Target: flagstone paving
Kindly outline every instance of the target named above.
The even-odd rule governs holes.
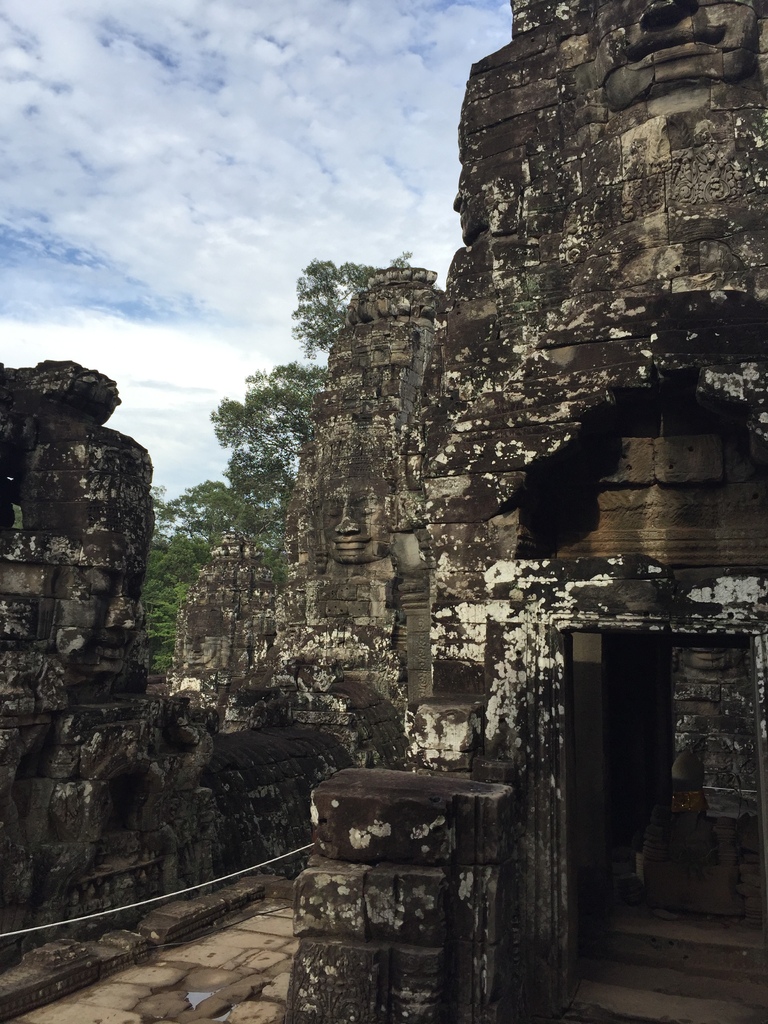
[[[161,1020],[168,1024],[184,1024],[200,1021],[226,1021],[230,1024],[283,1024],[290,970],[297,943],[292,934],[292,907],[289,900],[276,898],[261,901],[228,917],[212,934],[195,940],[156,947],[147,962],[125,968],[102,981],[14,1019],[14,1024],[148,1024]]]

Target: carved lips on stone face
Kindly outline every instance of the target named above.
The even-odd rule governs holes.
[[[138,602],[118,593],[104,593],[81,607],[77,625],[64,626],[56,631],[55,641],[57,653],[67,668],[67,677],[72,685],[100,682],[111,686],[111,679],[119,674],[123,669],[127,652],[141,619],[141,613]],[[116,588],[120,586],[119,573],[111,583]]]
[[[614,110],[624,109],[657,86],[679,85],[704,80],[735,82],[750,76],[755,71],[758,46],[758,26],[755,11],[741,0],[708,3],[695,0],[626,0],[604,4],[599,8],[596,23],[598,41],[596,65],[598,84],[604,85],[608,106]]]

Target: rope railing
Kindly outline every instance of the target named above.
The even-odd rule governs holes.
[[[151,898],[127,905],[69,919],[13,931],[0,933],[0,939],[15,937],[65,925],[91,920],[133,909],[179,896],[255,871],[272,864],[312,849],[313,844],[309,844],[290,852],[261,863],[206,882],[200,883],[174,892]]]

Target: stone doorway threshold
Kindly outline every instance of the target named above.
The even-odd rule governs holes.
[[[661,920],[645,907],[617,909],[605,931],[583,944],[583,956],[579,963],[580,980],[574,1001],[562,1020],[589,1024],[624,1024],[630,1022],[663,1022],[667,1024],[768,1024],[768,981],[763,930],[747,926],[735,919],[687,915],[671,921]]]

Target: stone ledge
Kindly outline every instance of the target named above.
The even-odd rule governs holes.
[[[152,912],[138,924],[138,931],[151,945],[161,945],[166,943],[193,939],[232,911],[240,909],[248,903],[264,898],[265,888],[263,882],[244,879],[215,893],[188,901],[176,901]]]
[[[132,963],[140,963],[148,957],[148,943],[140,936],[129,931],[107,932],[99,942],[80,942],[65,939],[51,942],[26,954],[19,965],[6,971],[0,980],[0,1019],[5,1020],[49,1003],[97,981]]]

